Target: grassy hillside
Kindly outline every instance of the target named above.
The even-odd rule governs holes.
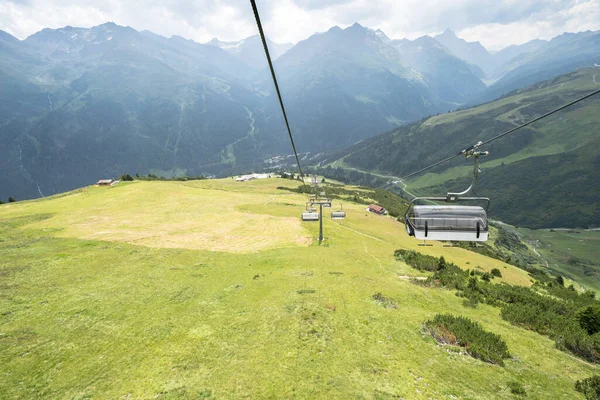
[[[419,247],[395,219],[366,213],[362,204],[344,203],[349,218],[340,222],[324,218],[326,242],[322,247],[315,242],[319,225],[298,220],[307,197],[276,187],[296,188],[297,182],[277,178],[240,183],[229,179],[182,182],[131,182],[110,188],[90,187],[47,199],[0,205],[0,398],[354,398],[377,399],[408,398],[514,398],[508,384],[515,381],[523,385],[529,399],[582,398],[574,389],[575,380],[590,377],[599,368],[558,350],[551,339],[502,320],[499,309],[485,304],[468,308],[453,291],[418,286],[408,279],[426,274],[394,259],[394,250],[408,249],[443,258],[462,267],[489,271],[497,267],[503,275],[494,281],[529,286],[532,280],[524,271],[464,249],[433,243],[433,247]],[[474,359],[448,346],[441,346],[422,331],[423,324],[440,312],[469,317],[505,340],[512,357],[499,366]],[[382,306],[381,297],[396,307]]]
[[[600,212],[597,208],[598,181],[597,132],[600,121],[600,96],[596,96],[512,134],[485,147],[491,153],[482,162],[481,186],[478,194],[493,197],[492,215],[514,225],[533,227],[574,227],[600,223]],[[488,139],[519,124],[542,114],[600,87],[600,68],[586,68],[515,92],[496,101],[473,108],[437,116],[358,144],[337,156],[344,166],[401,177],[449,156],[479,141]],[[416,194],[438,194],[450,187],[454,190],[462,190],[473,167],[466,160],[458,158],[408,182],[408,190]],[[328,160],[335,166],[342,164],[338,161]]]

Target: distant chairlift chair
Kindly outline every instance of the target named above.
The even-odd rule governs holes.
[[[345,219],[346,217],[346,212],[343,210],[342,205],[340,202],[340,210],[334,211],[331,212],[331,218],[332,220],[336,220]]]
[[[305,210],[302,214],[302,220],[305,221],[318,221],[319,219],[319,214],[316,210],[316,209],[311,206],[309,206],[309,202],[306,207],[306,212]]]

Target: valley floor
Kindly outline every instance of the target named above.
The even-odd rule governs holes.
[[[228,179],[181,182],[131,182],[108,188],[90,187],[48,199],[0,205],[0,398],[164,398],[341,398],[387,399],[400,398],[514,398],[506,384],[514,380],[523,384],[530,399],[582,398],[574,389],[574,381],[598,372],[598,368],[556,349],[552,340],[502,321],[498,309],[484,304],[467,309],[453,291],[425,288],[412,284],[408,278],[424,274],[393,258],[394,249],[403,248],[443,257],[463,268],[501,269],[504,283],[530,285],[530,277],[520,269],[463,249],[442,247],[439,243],[423,248],[405,234],[403,225],[391,218],[367,213],[361,204],[343,204],[349,218],[338,222],[324,217],[325,245],[317,245],[318,224],[299,222],[307,198],[276,187],[297,187],[298,181],[268,179],[239,183]],[[502,367],[479,361],[440,345],[421,332],[423,323],[442,311],[470,317],[505,340],[513,357]],[[378,292],[394,300],[398,308],[384,308],[371,297]]]
[[[600,247],[600,231],[596,230],[570,229],[548,229],[532,230],[524,228],[517,229],[522,237],[535,247],[541,258],[550,270],[555,274],[560,274],[581,284],[586,288],[600,294],[600,262],[597,257]]]

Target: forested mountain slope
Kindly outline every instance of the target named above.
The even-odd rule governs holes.
[[[599,202],[600,175],[597,132],[600,125],[600,98],[596,96],[486,146],[491,155],[484,158],[477,193],[493,197],[492,216],[518,226],[544,227],[600,225]],[[345,152],[337,155],[339,162],[330,162],[332,166],[344,165],[361,169],[388,173],[401,177],[456,153],[480,140],[486,140],[521,123],[540,115],[600,87],[600,68],[587,68],[512,93],[507,97],[474,108],[433,117],[356,145]],[[418,193],[439,194],[449,188],[456,189],[466,187],[472,167],[469,161],[459,158],[452,162],[438,167],[408,183],[411,191]]]

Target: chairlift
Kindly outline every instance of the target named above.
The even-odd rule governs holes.
[[[311,201],[310,201],[308,202],[307,202],[305,207],[305,211],[310,212],[315,212],[316,210],[316,209]]]
[[[346,217],[346,212],[342,209],[342,205],[340,202],[340,210],[334,211],[331,212],[331,219],[334,220],[345,219]]]
[[[305,221],[318,221],[319,219],[319,213],[317,212],[311,211],[307,211],[302,213],[302,220]]]
[[[474,146],[465,153],[465,157],[474,157],[474,169],[472,183],[465,191],[458,193],[449,193],[444,197],[418,197],[412,200],[404,216],[407,234],[421,240],[456,241],[487,241],[489,229],[487,215],[490,203],[490,199],[486,197],[465,197],[474,187],[479,171],[479,156],[487,155],[488,152],[478,152],[474,151],[479,144]],[[458,205],[436,204],[441,201],[448,203],[471,202],[486,202],[485,207],[470,205]],[[436,202],[434,205],[417,205],[418,201]]]

